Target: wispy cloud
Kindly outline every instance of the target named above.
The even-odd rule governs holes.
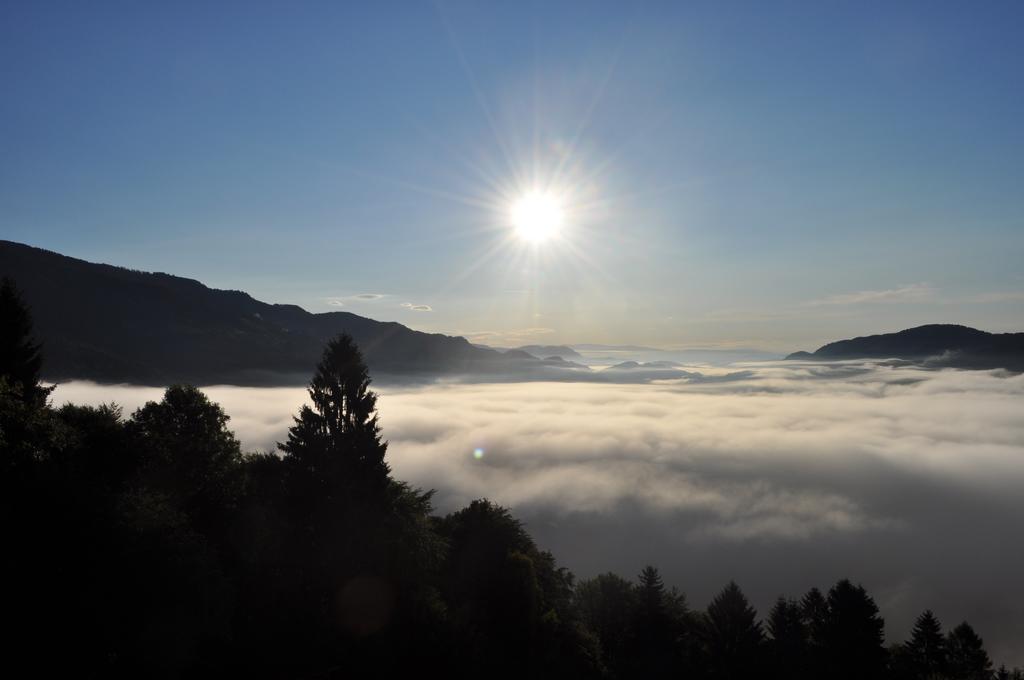
[[[401,307],[412,311],[423,312],[429,312],[433,311],[432,306],[425,304],[418,304],[406,302],[401,304]]]
[[[372,303],[388,297],[388,294],[378,293],[359,293],[350,295],[338,296],[334,296],[323,298],[326,305],[337,307],[344,307],[351,303]]]
[[[496,330],[458,331],[457,334],[467,338],[470,342],[483,344],[510,345],[514,346],[529,344],[531,340],[555,333],[555,329],[546,327],[530,327],[518,329]]]
[[[865,290],[849,293],[839,294],[805,302],[804,306],[852,305],[882,303],[899,303],[918,302],[930,298],[934,293],[934,289],[926,283],[918,283],[892,289],[872,290]]]

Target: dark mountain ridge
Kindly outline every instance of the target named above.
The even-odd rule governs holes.
[[[786,357],[792,360],[823,360],[873,358],[887,358],[902,359],[937,367],[972,368],[982,369],[1001,368],[1016,371],[1024,371],[1024,333],[1010,333],[994,334],[961,325],[947,324],[930,324],[892,333],[860,337],[828,343],[812,353],[796,352]]]
[[[583,359],[582,355],[570,347],[563,345],[527,345],[515,348],[538,358],[542,358],[560,357],[567,360]]]
[[[212,289],[197,281],[162,273],[150,273],[104,264],[92,263],[14,242],[0,241],[0,275],[13,278],[31,307],[38,339],[44,343],[46,379],[54,380],[75,379],[160,385],[181,382],[200,384],[304,384],[328,339],[344,331],[354,338],[375,374],[431,376],[456,373],[503,372],[534,361],[529,358],[506,357],[496,351],[473,346],[464,338],[415,331],[395,322],[381,322],[342,311],[314,314],[295,305],[263,303],[240,291]]]

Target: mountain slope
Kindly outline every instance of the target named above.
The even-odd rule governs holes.
[[[80,260],[10,241],[0,241],[0,275],[13,277],[31,307],[37,336],[44,344],[46,377],[53,380],[75,378],[163,385],[173,382],[255,384],[302,384],[308,378],[328,338],[344,331],[354,336],[371,368],[377,373],[434,375],[460,372],[503,371],[518,362],[495,351],[472,346],[465,338],[417,332],[395,322],[380,322],[346,312],[312,314],[297,306],[263,303],[242,292],[211,289],[196,281],[161,273],[148,273]]]
[[[861,337],[829,343],[812,353],[798,352],[789,355],[786,359],[801,360],[876,358],[897,358],[920,362],[933,366],[944,366],[962,368],[1004,368],[1016,371],[1024,370],[1024,333],[995,334],[960,325],[944,324],[931,324],[892,333]]]

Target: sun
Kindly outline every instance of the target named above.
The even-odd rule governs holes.
[[[557,236],[564,222],[564,207],[559,197],[551,193],[542,191],[532,191],[518,198],[511,206],[511,220],[517,235],[523,240],[536,244]]]

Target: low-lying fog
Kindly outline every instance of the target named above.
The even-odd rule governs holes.
[[[637,384],[547,383],[458,384],[380,388],[379,410],[395,476],[435,490],[438,511],[449,511],[484,496],[511,507],[541,545],[582,578],[610,570],[632,577],[647,563],[654,564],[700,608],[732,577],[744,588],[764,615],[777,594],[799,596],[814,584],[825,589],[842,576],[864,584],[877,601],[887,621],[889,642],[902,640],[919,611],[930,606],[948,628],[967,618],[985,639],[996,661],[1024,665],[1024,430],[1024,376],[992,371],[933,371],[873,364],[759,363],[714,370],[682,380]],[[230,423],[247,449],[269,449],[282,438],[305,394],[304,389],[215,386],[204,390],[232,416]],[[128,414],[146,400],[160,398],[161,389],[68,382],[55,391],[53,404],[118,402]]]

